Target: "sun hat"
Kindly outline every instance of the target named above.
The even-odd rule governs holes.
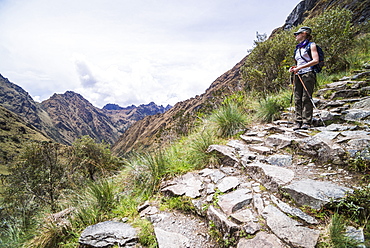
[[[297,35],[303,32],[305,32],[309,34],[311,34],[311,28],[304,26],[305,27],[300,27],[297,32],[294,33],[294,35]]]

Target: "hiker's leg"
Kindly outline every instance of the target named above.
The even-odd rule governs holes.
[[[316,81],[316,74],[312,72],[309,72],[302,75],[301,76],[302,79],[305,84],[306,88],[308,92],[307,93],[305,89],[302,97],[302,119],[303,123],[305,123],[311,125],[312,121],[313,113],[313,105],[311,101],[314,88]]]

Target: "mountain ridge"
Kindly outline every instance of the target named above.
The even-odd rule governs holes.
[[[46,136],[59,143],[69,145],[73,143],[75,139],[79,138],[84,135],[88,135],[99,142],[104,141],[112,145],[126,129],[135,122],[148,115],[163,113],[168,110],[171,106],[159,106],[152,102],[148,104],[143,104],[137,107],[134,105],[114,110],[100,109],[94,106],[81,95],[72,91],[67,91],[62,94],[53,94],[49,99],[45,100],[40,103],[33,100],[31,96],[21,87],[11,82],[0,74],[0,105],[12,112],[16,114],[28,124],[33,126],[39,130]]]

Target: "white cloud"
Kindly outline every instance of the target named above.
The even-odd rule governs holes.
[[[153,101],[158,104],[173,104],[204,92],[215,79],[240,61],[251,47],[256,31],[269,33],[276,27],[281,26],[290,12],[299,1],[295,0],[268,0],[264,1],[218,0],[160,0],[156,1],[144,0],[131,1],[127,0],[50,0],[2,0],[0,4],[0,17],[2,21],[0,28],[0,73],[29,92],[35,99],[44,100],[48,98],[54,93],[63,93],[69,89],[81,94],[96,106],[101,107],[108,103],[116,103],[122,106],[147,103]]]

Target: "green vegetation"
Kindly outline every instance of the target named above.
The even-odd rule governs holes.
[[[331,241],[333,245],[333,247],[337,248],[341,248],[356,247],[359,243],[356,241],[345,235],[346,229],[346,223],[345,219],[341,216],[335,213],[331,219],[331,223],[329,228]]]
[[[266,40],[266,36],[258,34],[255,47],[247,59],[242,71],[246,86],[245,90],[228,96],[223,96],[224,102],[208,116],[203,116],[195,123],[189,123],[187,115],[183,119],[185,126],[181,133],[188,134],[167,147],[155,151],[132,154],[124,159],[112,155],[107,144],[99,143],[88,137],[82,137],[69,147],[49,142],[30,142],[9,166],[10,174],[3,177],[6,188],[3,194],[0,211],[0,247],[77,247],[79,235],[86,227],[101,221],[126,218],[130,224],[139,229],[139,242],[146,247],[157,247],[153,227],[147,220],[140,218],[137,207],[147,200],[155,200],[161,203],[161,209],[174,209],[187,212],[195,212],[191,200],[185,197],[164,197],[158,192],[162,181],[181,174],[208,166],[219,166],[220,162],[215,154],[206,152],[210,144],[225,144],[229,138],[246,129],[249,125],[260,122],[270,122],[276,120],[284,109],[290,105],[291,91],[287,69],[294,63],[291,57],[294,46],[293,30],[276,32],[271,39]],[[353,39],[356,30],[349,22],[351,12],[335,9],[305,23],[313,27],[316,42],[321,45],[327,55],[326,70],[318,75],[318,87],[340,78],[370,61],[368,34],[362,34]],[[331,211],[341,215],[333,215],[330,233],[332,244],[343,244],[343,222],[351,220],[358,226],[363,226],[368,236],[368,227],[370,190],[367,186],[333,205]],[[211,224],[211,233],[224,248],[237,243],[233,237],[225,237]],[[360,155],[351,162],[355,170],[368,171],[368,162]],[[59,219],[47,218],[56,213],[65,213]],[[321,212],[312,214],[325,219]],[[216,192],[214,203],[221,192]]]

